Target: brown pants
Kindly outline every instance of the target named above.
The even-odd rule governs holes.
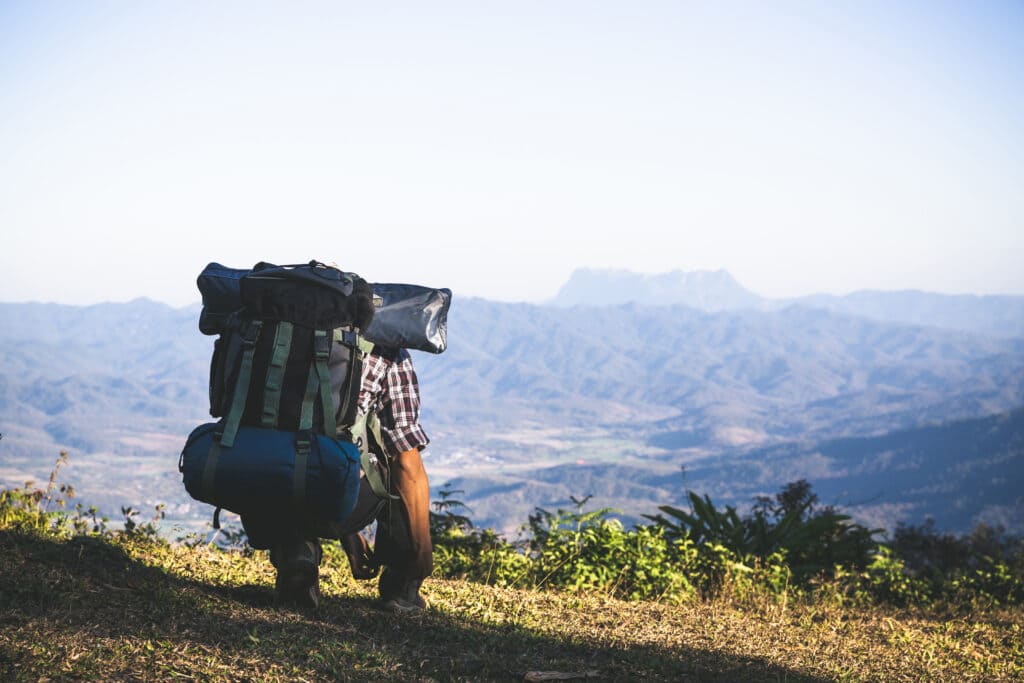
[[[406,578],[426,578],[433,570],[429,515],[429,483],[419,450],[413,449],[400,454],[391,464],[391,489],[399,498],[384,515],[378,517],[378,539],[375,550],[380,564],[390,568]],[[380,531],[382,524],[385,532],[382,537]]]

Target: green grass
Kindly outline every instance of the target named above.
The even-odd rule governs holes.
[[[989,609],[978,613],[838,607],[812,603],[735,603],[726,598],[673,605],[620,601],[602,596],[499,588],[452,580],[428,580],[424,588],[432,607],[420,616],[397,617],[376,608],[374,585],[353,581],[339,551],[328,551],[322,571],[323,603],[319,610],[297,610],[274,605],[273,571],[264,555],[170,545],[139,535],[60,537],[49,532],[0,525],[0,680],[297,680],[523,680],[531,672],[564,672],[605,680],[821,681],[826,680],[1018,680],[1024,677],[1024,609]]]

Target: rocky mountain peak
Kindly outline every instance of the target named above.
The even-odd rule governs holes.
[[[548,304],[556,306],[599,306],[632,303],[644,305],[668,305],[681,304],[706,311],[716,311],[758,308],[762,301],[760,297],[746,289],[726,270],[673,271],[657,274],[647,274],[615,269],[577,269]]]

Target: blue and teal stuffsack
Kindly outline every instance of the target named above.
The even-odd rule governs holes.
[[[186,490],[197,500],[241,514],[257,511],[273,510],[283,515],[324,522],[340,522],[351,514],[358,499],[360,483],[360,451],[352,442],[309,431],[296,432],[247,426],[239,427],[230,448],[221,444],[223,423],[206,423],[193,430],[182,452],[179,464]]]

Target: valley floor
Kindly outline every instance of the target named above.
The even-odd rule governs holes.
[[[621,602],[599,596],[503,589],[447,580],[428,580],[424,588],[432,607],[419,617],[396,617],[375,608],[373,584],[354,582],[337,551],[328,552],[322,574],[324,601],[318,612],[275,607],[272,570],[264,555],[167,545],[142,537],[62,539],[0,527],[0,680],[374,680],[545,680],[540,672],[574,674],[579,679],[648,681],[1019,680],[1024,674],[1024,612],[1020,609],[951,614],[796,605],[741,608],[723,600],[675,605]]]

